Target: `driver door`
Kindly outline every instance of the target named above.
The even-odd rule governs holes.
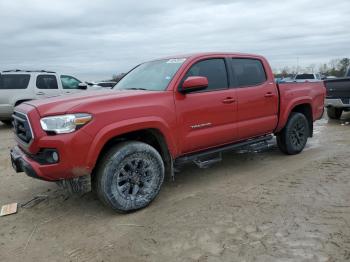
[[[179,124],[179,139],[180,149],[183,154],[201,150],[229,143],[235,140],[237,136],[236,116],[235,89],[229,87],[229,83],[226,63],[224,58],[214,58],[199,61],[193,64],[186,74],[184,80],[190,76],[200,76],[207,77],[209,85],[206,89],[199,91],[183,94],[176,92],[176,108]]]
[[[63,91],[64,94],[68,94],[77,93],[83,91],[82,89],[79,89],[79,84],[82,82],[80,81],[74,77],[67,75],[62,75],[60,76],[62,85]]]

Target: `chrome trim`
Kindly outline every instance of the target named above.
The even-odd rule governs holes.
[[[326,98],[325,100],[325,104],[326,108],[327,106],[340,107],[338,108],[346,107],[350,107],[350,104],[344,104],[341,99],[337,98],[333,99],[334,98]]]
[[[32,138],[29,143],[26,143],[20,139],[19,140],[24,144],[29,146],[31,144],[35,137],[34,136],[33,130],[32,129],[31,124],[27,115],[27,114],[24,113],[19,111],[14,110],[14,113],[16,113],[24,116],[26,119],[28,123],[28,127],[29,126]],[[17,138],[17,135],[16,136]]]

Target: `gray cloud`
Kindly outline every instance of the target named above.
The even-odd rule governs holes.
[[[223,1],[208,0],[148,1],[115,1],[109,0],[97,1],[69,0],[51,1],[36,0],[32,1],[8,0],[0,0],[0,69],[17,68],[44,68],[77,75],[84,79],[94,80],[108,78],[114,73],[127,71],[131,67],[140,62],[161,56],[202,51],[224,51],[256,53],[266,56],[274,67],[296,64],[297,56],[302,65],[326,62],[331,59],[350,55],[350,39],[349,22],[350,2],[346,0],[333,1],[327,0],[312,1],[296,0],[281,1],[277,0]]]

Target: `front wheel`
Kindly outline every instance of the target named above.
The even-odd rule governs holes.
[[[289,118],[286,125],[282,131],[277,135],[277,142],[278,146],[283,153],[290,155],[298,154],[303,150],[307,142],[309,135],[309,127],[308,122],[304,114],[293,112]]]
[[[339,120],[341,117],[343,110],[342,108],[328,107],[327,110],[327,114],[330,119],[335,119]]]
[[[101,160],[98,166],[95,181],[95,186],[99,199],[108,206],[117,211],[122,212],[132,211],[143,208],[152,202],[159,192],[164,179],[164,163],[158,151],[149,145],[141,142],[131,141],[124,142],[110,149]]]

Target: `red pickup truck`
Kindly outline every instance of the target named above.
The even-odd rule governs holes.
[[[87,181],[91,181],[91,188],[96,191],[102,202],[118,211],[125,212],[139,209],[148,205],[158,194],[166,174],[174,175],[174,167],[185,162],[206,163],[222,152],[266,141],[276,134],[278,146],[283,153],[291,155],[302,151],[308,139],[313,133],[313,122],[322,117],[324,109],[325,89],[323,82],[312,82],[276,84],[270,66],[264,57],[255,55],[230,53],[203,53],[191,55],[172,57],[146,62],[135,67],[111,90],[101,91],[26,102],[16,107],[13,119],[16,140],[18,145],[11,150],[11,158],[14,169],[18,172],[24,172],[30,176],[50,181],[58,181],[74,190],[86,190]]]

